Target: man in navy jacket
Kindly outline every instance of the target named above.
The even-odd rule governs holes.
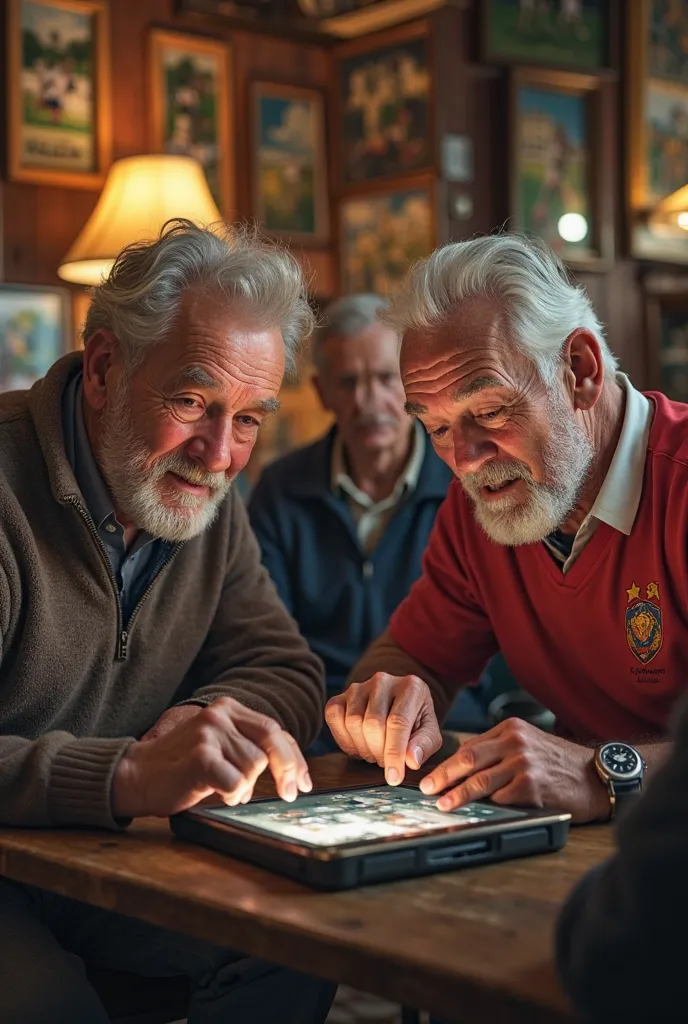
[[[353,665],[364,650],[384,630],[391,615],[421,572],[421,560],[437,511],[445,496],[452,474],[434,452],[422,428],[407,416],[398,365],[398,340],[395,333],[376,319],[384,300],[374,295],[353,295],[333,303],[324,313],[325,322],[313,340],[314,382],[324,406],[334,414],[336,424],[324,438],[273,463],[263,473],[250,499],[249,514],[267,566],[281,596],[312,648],[326,665],[328,697],[340,692]],[[475,695],[469,690],[462,695],[461,707],[451,717],[465,728],[486,728],[489,724]],[[329,737],[326,731],[316,752],[327,750]]]

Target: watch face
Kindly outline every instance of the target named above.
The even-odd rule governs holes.
[[[641,762],[638,754],[630,745],[623,743],[609,743],[600,750],[600,759],[604,767],[612,777],[623,779],[632,777],[640,772]]]

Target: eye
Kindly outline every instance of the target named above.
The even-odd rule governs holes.
[[[431,435],[435,438],[439,439],[445,436],[448,432],[449,429],[446,425],[431,431]]]
[[[261,425],[261,423],[253,417],[247,414],[236,417],[236,421],[242,425],[253,428],[259,428]]]
[[[191,420],[198,419],[204,414],[205,408],[202,402],[196,398],[186,395],[175,397],[172,401],[180,417],[186,420]]]
[[[505,411],[505,406],[501,406],[496,409],[488,412],[476,415],[474,419],[484,422],[491,422],[499,418]]]

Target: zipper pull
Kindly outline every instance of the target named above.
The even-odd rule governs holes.
[[[128,635],[127,631],[122,631],[120,635],[119,649],[118,654],[118,660],[126,660],[127,656]]]

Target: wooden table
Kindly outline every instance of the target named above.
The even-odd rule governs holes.
[[[142,819],[120,835],[101,831],[0,829],[0,874],[349,985],[412,1006],[418,1006],[469,1024],[552,1024],[571,1019],[555,977],[552,956],[552,929],[562,900],[582,873],[609,853],[612,847],[611,830],[604,825],[573,829],[568,845],[562,852],[339,893],[320,893],[283,878],[174,838],[163,820]],[[380,769],[332,754],[310,762],[316,789],[381,782]],[[261,795],[271,794],[270,782],[261,780]]]

